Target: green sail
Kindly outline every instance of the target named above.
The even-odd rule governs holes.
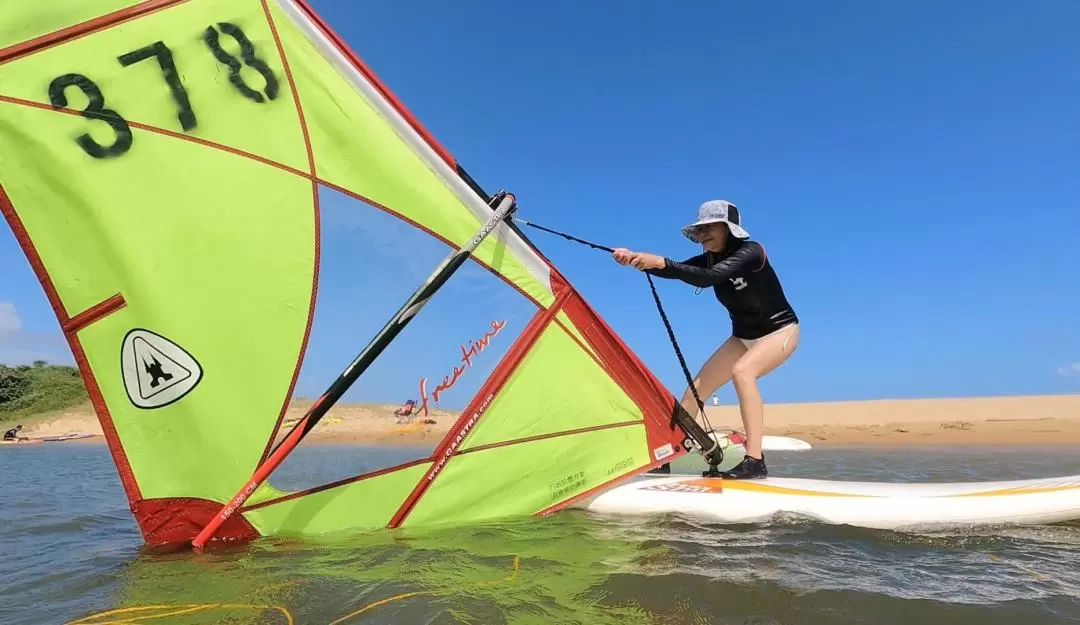
[[[468,241],[492,213],[486,198],[451,157],[306,5],[298,0],[151,0],[146,2],[54,3],[12,0],[0,13],[0,205],[55,309],[87,384],[143,538],[152,544],[190,540],[252,474],[274,442],[302,366],[317,302],[320,266],[320,189],[331,189],[391,216],[448,249]],[[265,484],[219,532],[224,539],[468,522],[492,517],[548,513],[681,452],[682,433],[668,423],[674,400],[518,230],[503,224],[479,246],[473,259],[494,276],[504,294],[532,307],[531,318],[434,454],[411,463],[325,485],[285,492]],[[530,468],[524,477],[506,470],[523,462]]]

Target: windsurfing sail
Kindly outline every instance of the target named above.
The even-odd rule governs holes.
[[[489,197],[303,0],[101,0],[96,2],[9,0],[0,5],[0,208],[48,297],[84,378],[136,521],[147,543],[190,542],[264,463],[277,438],[305,359],[328,272],[345,264],[330,256],[330,205],[343,197],[356,204],[347,217],[366,236],[376,222],[445,252],[465,244],[494,214]],[[433,388],[450,395],[467,375],[475,389],[445,436],[428,456],[303,488],[281,489],[263,483],[214,534],[216,540],[475,521],[506,515],[545,514],[684,453],[684,432],[672,421],[675,399],[529,240],[511,224],[502,223],[478,245],[471,258],[488,281],[478,287],[454,276],[421,314],[434,330],[450,317],[489,323],[478,317],[498,308],[514,314],[489,322],[502,333],[481,371],[466,371],[480,351],[461,345],[462,364]],[[434,264],[398,275],[422,256],[413,247],[391,264],[349,266],[349,285],[359,289],[355,309],[381,311],[387,298],[375,289],[413,289]],[[431,350],[381,355],[374,365],[412,363]],[[436,301],[452,284],[462,287],[462,298]],[[394,344],[408,345],[424,328],[404,331]],[[374,235],[364,250],[385,253],[384,239]]]

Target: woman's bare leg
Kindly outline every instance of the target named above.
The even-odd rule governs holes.
[[[762,458],[761,446],[762,442],[764,415],[763,403],[757,385],[757,380],[770,372],[787,360],[797,347],[799,339],[799,326],[795,324],[779,332],[763,338],[749,348],[746,352],[733,366],[731,374],[740,405],[740,411],[747,440],[745,447],[747,455],[758,459]]]
[[[694,381],[694,386],[703,400],[732,379],[734,368],[737,361],[747,353],[747,348],[736,337],[731,337],[720,346],[704,363]],[[689,414],[694,416],[696,420],[701,421],[699,409],[689,386],[685,391],[680,403]]]
[[[735,337],[730,337],[711,355],[701,367],[693,382],[694,387],[698,392],[699,396],[709,396],[732,378],[734,365],[747,351],[745,345]],[[704,428],[708,429],[704,423],[691,388],[687,387],[679,404]],[[653,472],[670,473],[670,464],[664,464]]]

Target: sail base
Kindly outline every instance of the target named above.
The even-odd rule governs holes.
[[[195,537],[215,516],[222,507],[219,502],[196,498],[162,498],[141,500],[132,504],[131,509],[146,543],[160,547],[189,545]],[[214,542],[221,543],[247,542],[261,536],[259,532],[245,519],[240,515],[234,515],[221,525],[214,537]]]

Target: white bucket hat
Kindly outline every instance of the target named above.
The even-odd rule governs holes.
[[[697,226],[713,223],[722,222],[727,224],[732,235],[741,239],[747,239],[751,236],[740,224],[740,215],[736,205],[724,200],[711,200],[703,203],[698,209],[696,221],[682,228],[681,232],[692,241],[698,242],[694,235],[694,231]]]

